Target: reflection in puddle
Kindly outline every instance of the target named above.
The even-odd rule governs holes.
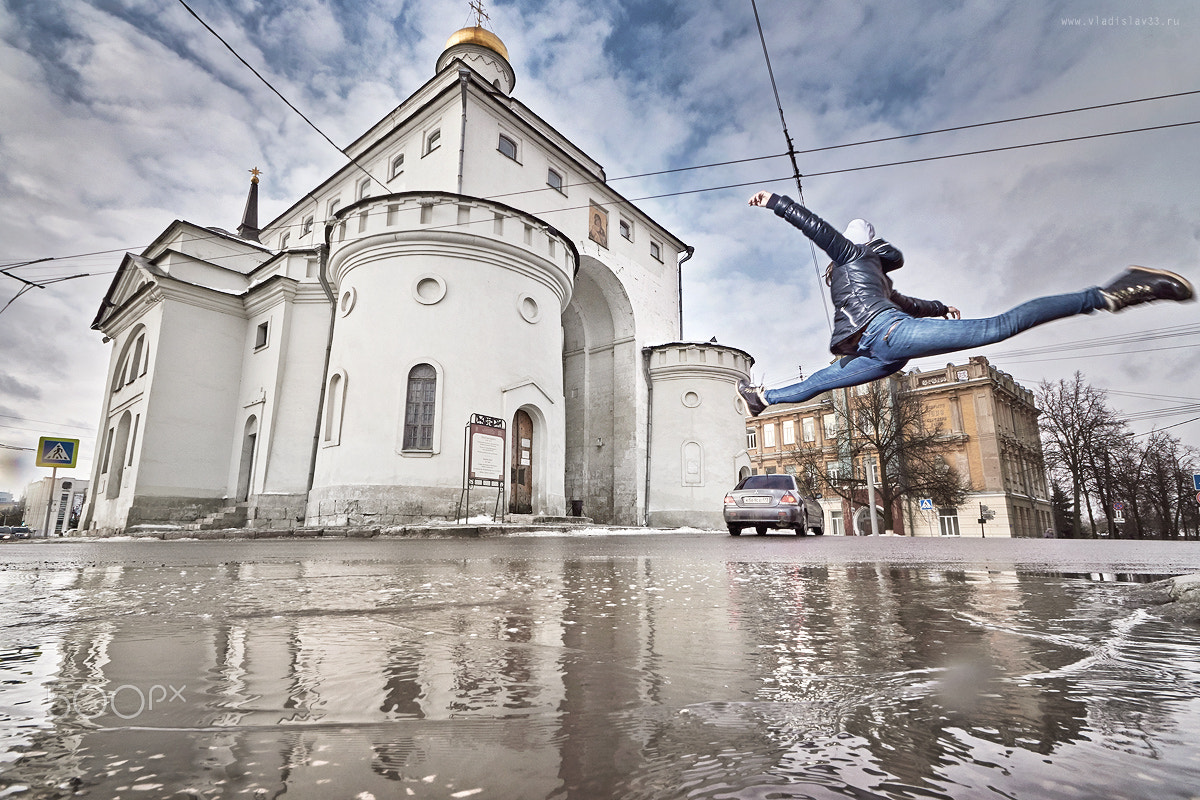
[[[0,569],[5,615],[0,634],[0,797],[385,798],[389,797],[606,798],[967,797],[1190,796],[1200,772],[1193,734],[1200,722],[1200,634],[1121,603],[1120,588],[1071,576],[980,570],[948,570],[634,557],[573,558],[568,546],[545,558],[511,557],[500,543],[479,543],[480,558],[417,561],[335,558],[170,565],[186,545],[158,547],[152,564]]]

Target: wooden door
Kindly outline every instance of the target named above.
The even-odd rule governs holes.
[[[533,478],[533,426],[531,417],[523,410],[517,410],[512,427],[512,451],[509,512],[517,514],[532,514]]]

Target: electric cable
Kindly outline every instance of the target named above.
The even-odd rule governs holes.
[[[377,178],[344,149],[339,146],[302,112],[284,96],[281,92],[244,58],[216,31],[187,4],[186,0],[178,0],[185,10],[225,46],[234,56],[291,109],[298,115],[316,132],[371,179],[386,190],[387,186]]]
[[[807,174],[802,177],[818,177],[843,173],[979,155],[1135,133],[1141,133],[1200,124],[1200,120],[1056,139],[906,160],[867,165]],[[763,185],[792,180],[792,176],[766,178],[749,181],[668,192],[603,203],[606,206],[617,206],[650,200]],[[65,260],[101,254],[129,252],[135,248],[122,248],[66,256],[43,258],[35,261]],[[537,216],[585,209],[590,206],[572,206],[531,213]],[[546,187],[519,192],[493,195],[481,199],[492,200],[516,194],[547,191]],[[703,168],[703,165],[645,174],[649,175]],[[3,269],[13,269],[34,262],[30,261]],[[756,158],[751,160],[782,157],[777,155]],[[211,238],[222,238],[219,234],[214,233]],[[282,227],[300,227],[301,223],[296,225]],[[586,185],[582,182],[570,186]]]

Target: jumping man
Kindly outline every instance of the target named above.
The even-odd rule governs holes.
[[[1103,309],[1112,312],[1134,305],[1160,300],[1185,301],[1195,299],[1192,285],[1178,274],[1133,265],[1105,286],[1031,300],[995,317],[963,320],[958,309],[938,301],[912,298],[895,291],[888,274],[904,265],[903,256],[897,248],[875,236],[874,226],[862,219],[853,220],[843,235],[809,210],[787,197],[761,191],[750,198],[749,205],[771,210],[799,229],[832,259],[824,275],[836,310],[830,352],[842,358],[796,384],[774,390],[739,381],[737,390],[749,414],[757,416],[770,404],[802,402],[829,390],[868,383],[901,370],[910,359],[939,355],[1003,341],[1020,332],[1049,321]]]

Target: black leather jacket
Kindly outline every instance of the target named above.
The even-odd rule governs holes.
[[[887,309],[897,308],[914,317],[946,316],[948,307],[940,302],[907,297],[894,290],[892,282],[886,273],[903,266],[903,256],[899,250],[882,239],[876,239],[864,245],[853,244],[834,228],[805,207],[785,196],[772,195],[766,206],[798,228],[832,259],[833,267],[830,276],[830,292],[835,307],[834,326],[830,347],[831,352],[837,355],[855,355],[858,341],[870,320]]]

